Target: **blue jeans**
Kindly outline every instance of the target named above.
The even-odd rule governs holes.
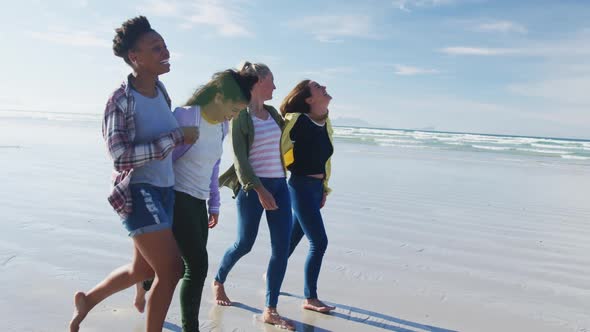
[[[174,192],[172,187],[159,187],[144,183],[132,183],[130,187],[132,198],[132,211],[122,222],[125,227],[128,231],[130,237],[134,237],[138,235],[172,228],[174,203],[175,199]]]
[[[318,298],[317,291],[317,284],[323,258],[325,252],[328,244],[328,240],[320,210],[320,206],[324,191],[322,180],[306,176],[291,175],[288,183],[293,207],[293,228],[291,238],[289,257],[291,255],[302,238],[304,233],[310,243],[310,247],[305,264],[304,275],[304,294],[307,299],[314,299]]]
[[[289,241],[291,234],[292,221],[291,202],[285,178],[260,178],[264,186],[273,196],[279,209],[265,212],[271,239],[271,256],[267,271],[267,280],[266,307],[276,307],[280,290],[286,270],[289,251]],[[249,252],[254,244],[257,235],[262,214],[264,210],[259,200],[258,195],[255,190],[245,191],[241,190],[237,196],[238,226],[238,234],[236,242],[226,251],[221,261],[215,280],[223,284],[231,270],[238,260]]]

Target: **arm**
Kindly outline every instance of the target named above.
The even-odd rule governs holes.
[[[194,109],[186,109],[182,107],[178,107],[173,111],[173,115],[177,122],[180,127],[193,127],[196,131],[196,140],[199,136],[199,127],[194,127],[195,123],[194,116],[195,116]],[[174,162],[184,155],[192,146],[195,143],[187,144],[184,141],[183,144],[177,145],[174,149],[172,153],[172,157]]]
[[[219,159],[214,166],[213,171],[211,176],[210,187],[210,194],[208,202],[208,210],[209,214],[219,214],[220,206],[220,197],[218,177],[219,173],[219,168],[221,159]]]
[[[329,180],[331,175],[331,158],[329,158],[326,164],[325,171],[326,169],[326,176],[323,182],[324,190],[324,203],[325,201],[325,196],[329,194],[332,190],[328,185]],[[326,122],[328,133],[329,138],[332,145],[334,148],[333,134],[333,130],[330,119],[327,119],[327,124]]]
[[[107,104],[103,121],[103,135],[106,141],[108,150],[114,162],[115,171],[123,171],[139,167],[153,160],[162,160],[171,152],[175,146],[182,143],[184,139],[183,132],[180,128],[176,128],[171,132],[164,134],[151,142],[142,144],[134,144],[129,137],[129,130],[126,115],[117,103],[113,96]]]
[[[323,179],[324,194],[327,195],[333,190],[328,186],[331,170],[331,159],[328,159],[327,163],[326,164],[326,176],[324,180]]]
[[[293,147],[294,135],[293,130],[298,118],[298,114],[289,114],[286,116],[284,129],[281,136],[281,152],[285,169],[289,166],[294,162]]]
[[[209,214],[208,223],[208,228],[214,228],[218,224],[220,203],[219,183],[217,179],[219,172],[219,167],[221,159],[219,159],[214,166],[211,178],[210,187],[210,194],[208,202],[208,210]]]
[[[247,113],[233,120],[231,133],[232,135],[232,142],[234,154],[234,165],[239,180],[246,191],[252,188],[262,186],[260,179],[255,174],[251,165],[250,165],[248,153],[248,137],[244,133],[241,125],[243,116],[249,116]]]
[[[249,148],[247,145],[249,144],[247,135],[245,135],[241,126],[244,125],[242,120],[244,116],[250,116],[246,113],[240,117],[232,121],[232,141],[234,153],[234,166],[239,180],[245,190],[254,189],[257,193],[262,206],[266,210],[274,210],[278,208],[273,196],[265,188],[260,180],[255,174],[249,160],[248,152]]]

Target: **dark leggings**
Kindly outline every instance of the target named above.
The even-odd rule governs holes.
[[[199,331],[199,323],[198,318],[202,292],[207,274],[208,266],[208,254],[206,248],[208,233],[208,214],[205,200],[198,199],[183,192],[175,191],[175,198],[173,224],[172,229],[184,263],[184,274],[180,292],[182,327],[183,332],[190,332]],[[150,290],[153,280],[147,280],[143,282],[143,287],[146,291]]]
[[[207,274],[208,266],[208,256],[206,248],[208,233],[208,214],[205,200],[195,198],[185,193],[176,191],[173,225],[172,229],[182,256],[184,263],[184,274],[182,284],[180,288],[180,295],[182,322],[182,327],[184,332],[188,332],[199,331],[199,322],[198,318],[202,292]]]

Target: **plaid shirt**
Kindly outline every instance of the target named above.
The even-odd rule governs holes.
[[[105,109],[102,127],[102,132],[110,155],[113,160],[114,171],[112,176],[113,190],[107,199],[117,213],[123,218],[127,217],[132,211],[132,200],[129,186],[133,169],[139,167],[153,160],[162,160],[171,153],[176,145],[182,144],[184,139],[182,131],[179,127],[171,132],[164,134],[151,142],[139,144],[135,144],[135,102],[131,90],[131,85],[129,81],[130,76],[109,98]],[[164,95],[169,107],[171,106],[171,101],[163,84],[157,80],[156,85]]]

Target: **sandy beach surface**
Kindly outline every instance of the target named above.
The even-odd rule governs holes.
[[[337,140],[333,162],[333,192],[323,210],[329,241],[319,282],[319,297],[338,308],[333,314],[325,315],[302,310],[303,268],[308,242],[302,241],[289,263],[278,307],[280,313],[296,322],[297,331],[387,331],[408,332],[487,331],[590,332],[590,165],[540,157],[509,156],[501,154],[386,147]],[[73,292],[90,289],[113,269],[130,261],[133,244],[105,199],[109,191],[110,165],[100,133],[100,121],[77,121],[0,117],[0,208],[3,214],[0,235],[0,331],[65,331],[73,309]],[[271,249],[267,226],[263,224],[253,251],[239,262],[229,276],[225,287],[235,307],[218,307],[213,304],[210,284],[224,250],[235,240],[236,208],[228,189],[222,190],[222,210],[219,226],[210,232],[208,247],[210,266],[201,309],[202,331],[280,331],[255,321],[264,304],[265,283],[262,279]],[[133,288],[105,300],[90,313],[80,331],[142,331],[144,317],[132,306]],[[180,331],[180,313],[177,293],[166,319],[165,331]],[[225,154],[222,165],[229,165],[229,153]]]

